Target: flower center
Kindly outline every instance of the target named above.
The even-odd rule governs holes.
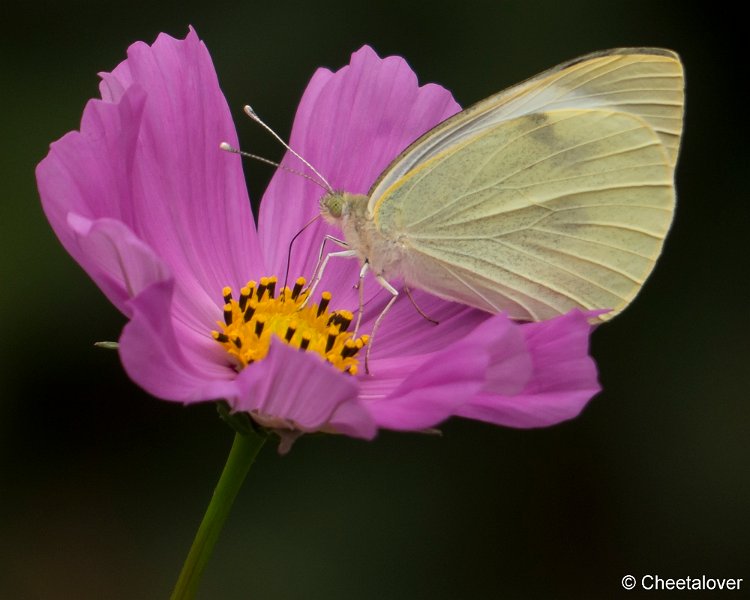
[[[347,330],[353,319],[352,312],[345,310],[329,312],[328,307],[332,297],[330,292],[322,292],[320,304],[309,304],[301,308],[309,292],[303,289],[306,282],[302,276],[296,280],[293,289],[285,288],[279,295],[275,296],[277,280],[276,276],[260,278],[260,282],[250,281],[240,291],[239,299],[234,298],[230,287],[223,288],[224,309],[224,322],[218,322],[222,331],[212,331],[213,338],[223,346],[233,359],[238,370],[266,357],[273,336],[302,351],[316,352],[341,371],[356,374],[358,367],[357,354],[368,341],[369,336],[365,335],[357,338]]]

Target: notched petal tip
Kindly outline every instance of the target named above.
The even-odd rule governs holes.
[[[220,151],[219,143],[225,140],[236,145],[236,132],[207,49],[192,28],[183,41],[162,33],[152,45],[137,43],[130,46],[127,58],[110,73],[102,73],[102,98],[89,101],[83,115],[80,133],[70,133],[53,145],[50,153],[36,171],[45,212],[68,251],[81,263],[90,259],[78,251],[65,223],[68,213],[74,212],[92,220],[107,218],[122,221],[136,236],[153,249],[185,287],[203,299],[210,296],[224,284],[242,282],[263,266],[240,159]]]

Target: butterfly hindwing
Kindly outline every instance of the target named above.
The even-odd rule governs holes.
[[[542,320],[578,307],[586,309],[612,308],[605,318],[615,315],[632,300],[653,268],[672,219],[675,200],[671,151],[663,136],[645,120],[627,112],[599,109],[563,109],[527,114],[499,122],[457,142],[414,167],[378,198],[374,208],[375,226],[385,238],[401,241],[407,251],[401,268],[407,283],[443,297],[493,312],[505,311],[517,319]]]

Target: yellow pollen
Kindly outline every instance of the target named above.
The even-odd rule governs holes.
[[[251,281],[241,288],[239,298],[235,299],[229,286],[222,288],[223,310],[223,322],[217,320],[220,330],[210,332],[214,340],[223,346],[231,357],[237,370],[266,357],[273,336],[301,351],[316,352],[340,370],[353,375],[359,370],[357,355],[370,339],[366,335],[356,338],[347,330],[353,319],[353,314],[348,310],[328,311],[332,296],[329,292],[322,292],[320,304],[310,303],[300,309],[309,292],[304,287],[306,283],[304,278],[298,278],[292,289],[287,287],[276,295],[277,276],[261,278],[259,282]]]

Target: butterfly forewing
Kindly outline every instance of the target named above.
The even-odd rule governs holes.
[[[683,115],[684,87],[682,66],[676,54],[668,50],[651,48],[623,48],[592,54],[558,66],[522,83],[487,98],[443,122],[410,145],[384,172],[371,189],[369,209],[371,213],[388,188],[409,172],[433,157],[490,128],[501,122],[525,115],[546,112],[557,109],[602,109],[632,114],[644,120],[658,135],[666,150],[670,164],[674,167],[679,147]]]

